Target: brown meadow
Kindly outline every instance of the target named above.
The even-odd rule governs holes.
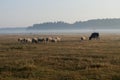
[[[102,34],[100,40],[90,40],[80,41],[80,36],[82,35],[58,35],[62,37],[62,41],[61,42],[53,43],[41,43],[37,44],[27,43],[26,44],[20,43],[16,40],[20,37],[31,37],[29,38],[36,37],[41,37],[52,36],[50,35],[0,35],[0,80],[120,80],[120,35],[118,34]],[[87,38],[90,35],[86,34]],[[56,36],[57,36],[57,35],[53,35]]]

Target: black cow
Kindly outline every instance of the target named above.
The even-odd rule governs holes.
[[[92,38],[95,39],[101,39],[99,37],[99,33],[95,32],[94,33],[93,32],[89,38],[90,41]]]

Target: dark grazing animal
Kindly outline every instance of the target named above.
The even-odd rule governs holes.
[[[44,38],[38,38],[38,40],[39,44],[41,42],[46,42],[46,39]]]
[[[95,32],[94,33],[93,32],[89,38],[89,40],[94,39],[101,39],[99,37],[99,33]]]

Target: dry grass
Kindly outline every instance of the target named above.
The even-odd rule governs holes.
[[[47,35],[0,35],[0,80],[120,80],[120,35],[115,34],[111,35],[107,34],[109,35],[101,35],[101,40],[96,40],[88,41],[90,40],[83,41],[79,41],[79,39],[80,35],[61,35],[62,39],[62,42],[55,43],[51,43],[27,44],[22,44],[17,42],[17,38],[20,37],[28,37],[49,36]]]

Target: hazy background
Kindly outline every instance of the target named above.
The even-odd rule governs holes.
[[[96,19],[101,18],[99,19],[106,18],[120,18],[120,0],[0,0],[0,28],[9,27],[23,27],[30,26],[36,23],[40,23],[47,22],[52,21],[50,22],[59,21],[63,21],[67,22],[72,23],[76,21],[81,21],[92,19]]]

